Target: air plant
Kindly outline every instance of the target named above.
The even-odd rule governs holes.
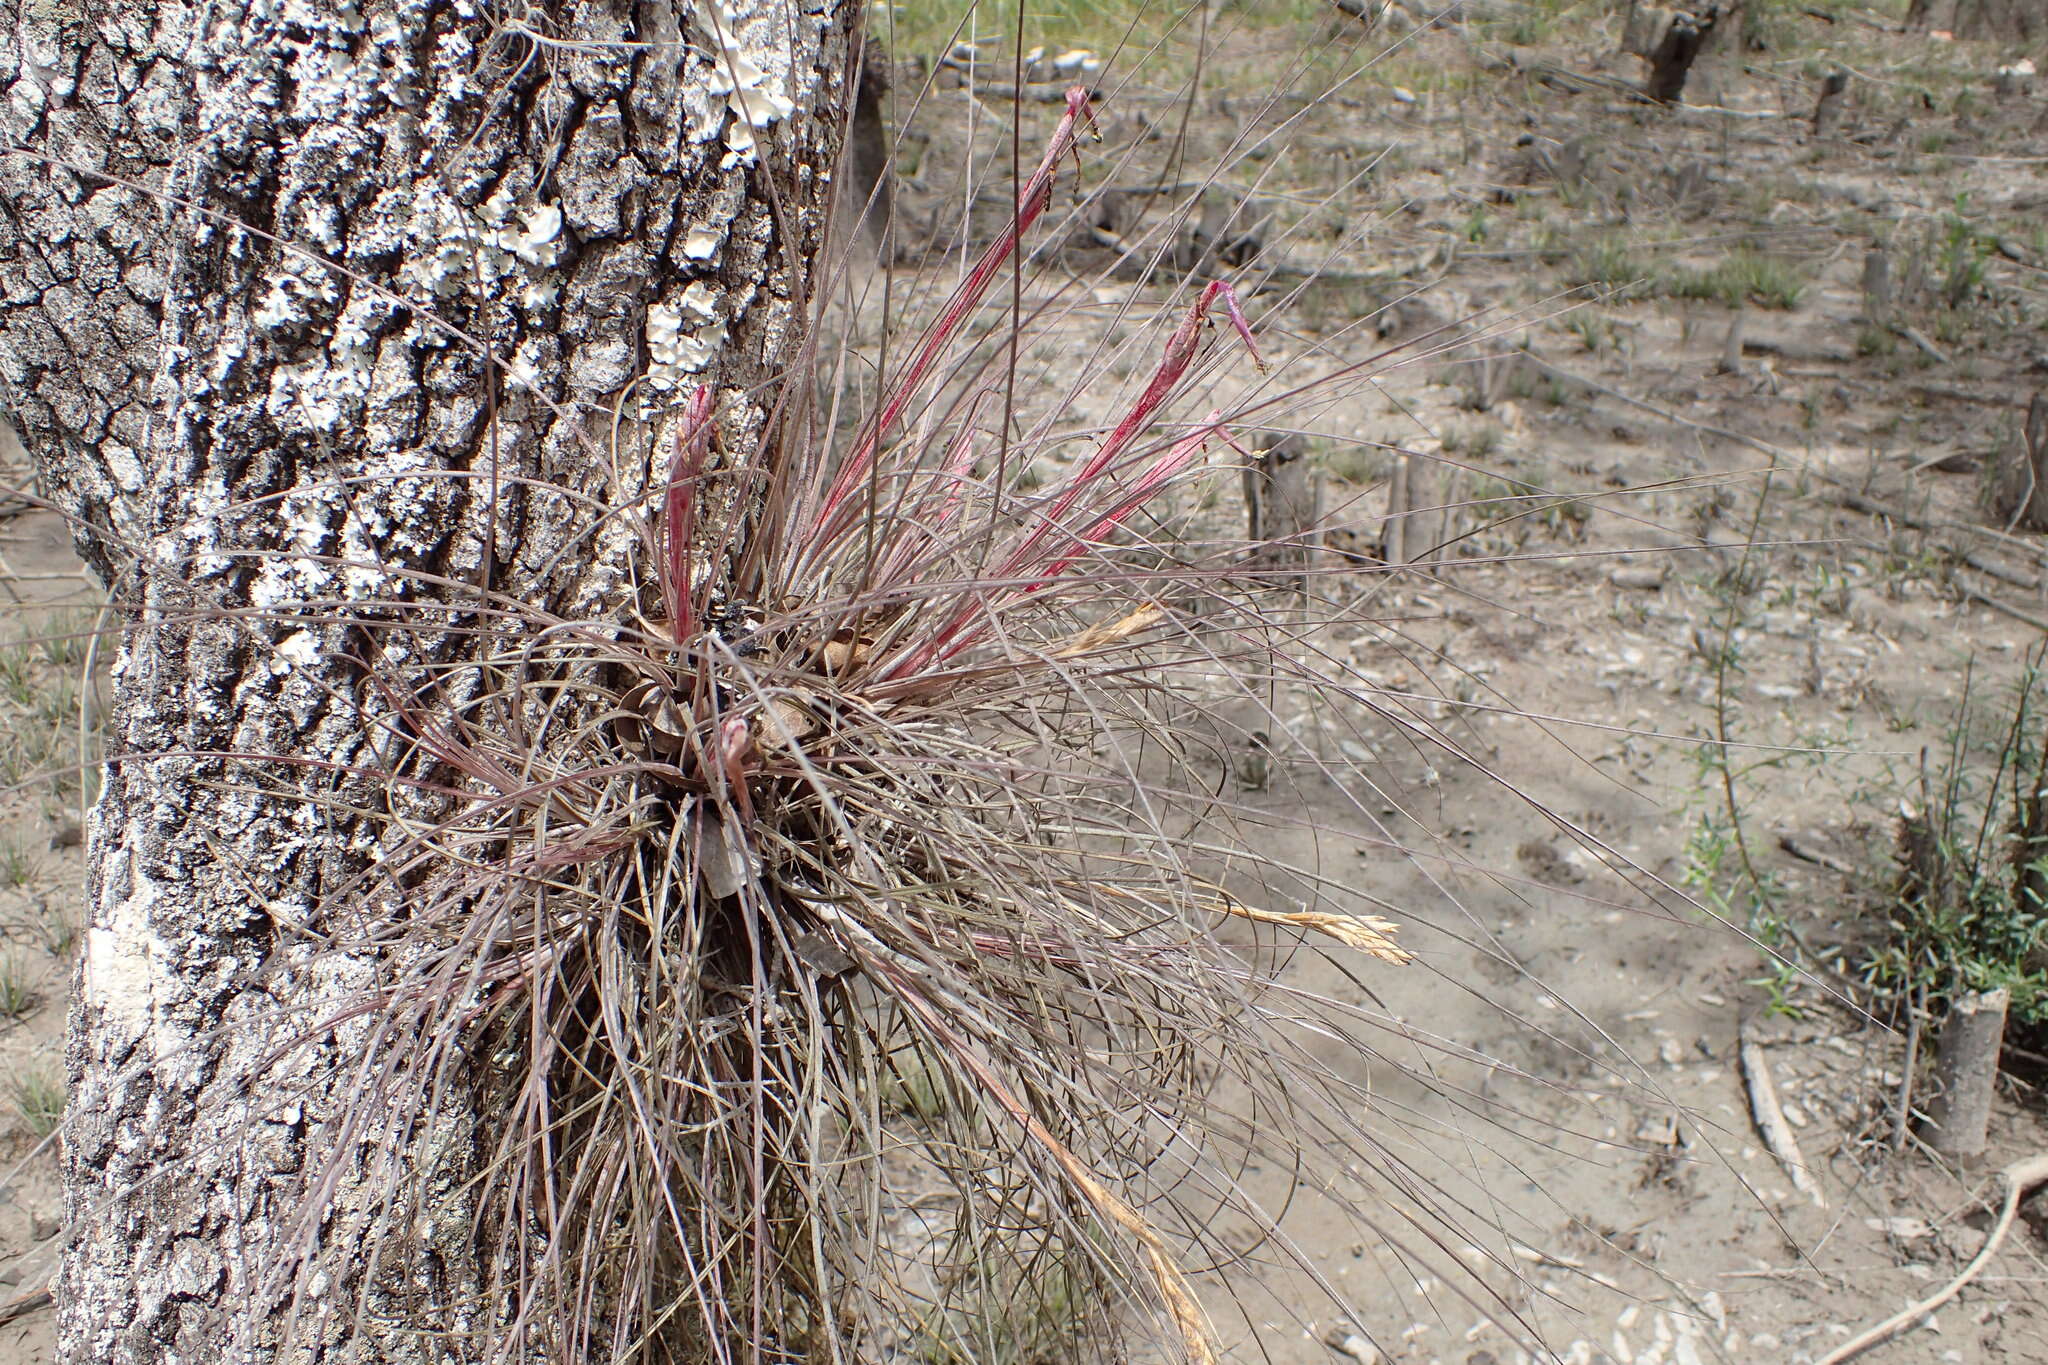
[[[1029,1283],[1034,1265],[1100,1289],[1079,1312],[1098,1336],[1164,1320],[1189,1360],[1217,1358],[1186,1264],[1205,1236],[1200,1201],[1233,1202],[1229,1151],[1281,1136],[1248,1131],[1257,1106],[1346,1108],[1345,1082],[1290,1055],[1272,1032],[1295,1005],[1216,930],[1230,921],[1320,933],[1339,949],[1394,967],[1411,960],[1386,919],[1346,907],[1257,905],[1226,888],[1227,855],[1198,833],[1215,800],[1164,718],[1190,691],[1181,674],[1251,665],[1270,678],[1278,644],[1204,566],[1130,534],[1134,518],[1233,441],[1217,411],[1153,443],[1220,310],[1255,361],[1257,346],[1228,282],[1203,286],[1129,411],[1063,479],[1028,496],[976,472],[975,399],[953,406],[955,429],[921,442],[899,431],[945,350],[1050,201],[1057,172],[1089,121],[1089,95],[1077,88],[1008,229],[984,251],[843,456],[783,442],[749,465],[724,454],[715,393],[699,387],[680,409],[645,542],[650,593],[615,621],[573,621],[499,603],[504,650],[433,674],[373,649],[363,665],[386,716],[387,786],[443,803],[433,821],[393,818],[379,876],[398,895],[360,897],[346,952],[375,951],[383,979],[349,1015],[363,1060],[329,1160],[376,1132],[370,1151],[405,1152],[443,1125],[455,1074],[482,1080],[478,1158],[459,1175],[478,1233],[492,1240],[495,1359],[864,1359],[865,1344],[938,1330],[946,1302],[977,1276]],[[900,1275],[875,1274],[897,1148],[954,1191],[930,1303],[908,1302]],[[915,1123],[881,1111],[888,1079],[921,1076],[943,1102]],[[432,1197],[398,1163],[369,1158],[392,1218]],[[321,1253],[281,1261],[272,1288],[303,1293]],[[319,1248],[319,1201],[307,1199],[300,1246]],[[411,1237],[371,1240],[367,1255],[401,1255]],[[1254,1108],[1217,1100],[1230,1079]]]

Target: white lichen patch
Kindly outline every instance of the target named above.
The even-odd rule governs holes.
[[[650,365],[646,377],[649,402],[656,407],[672,399],[690,376],[704,371],[726,341],[727,323],[720,315],[719,295],[701,280],[688,285],[674,301],[659,303],[649,308],[646,329]]]
[[[545,270],[560,259],[563,216],[561,209],[555,205],[543,204],[519,213],[520,228],[517,232],[502,236],[501,241],[517,259],[529,266]]]
[[[288,491],[280,501],[279,514],[290,540],[288,552],[259,558],[249,592],[250,605],[263,612],[325,596],[332,591],[333,569],[325,560],[329,529],[345,496],[339,485],[328,480]]]
[[[705,226],[692,226],[685,235],[681,249],[685,259],[697,261],[709,261],[715,258],[724,240],[724,233]]]
[[[319,641],[310,631],[300,630],[288,636],[276,646],[270,668],[274,675],[280,675],[297,668],[309,667],[320,657]]]
[[[383,196],[376,219],[385,225],[381,235],[393,238],[390,244],[405,250],[406,262],[400,273],[402,281],[434,297],[446,299],[469,293],[503,298],[508,284],[519,286],[523,292],[551,283],[545,277],[566,252],[563,211],[551,204],[521,206],[503,189],[472,209],[454,202],[433,180],[424,179],[412,187]]]
[[[140,491],[147,484],[147,472],[133,448],[120,443],[105,442],[99,450],[108,475],[122,492],[132,494]]]
[[[318,306],[330,306],[338,296],[334,273],[312,266],[306,271],[286,270],[270,280],[266,294],[251,317],[257,329],[267,331],[310,321]]]
[[[557,268],[568,250],[563,210],[553,203],[522,203],[505,188],[473,208],[454,201],[433,177],[389,190],[351,223],[351,247],[358,253],[398,255],[400,291],[417,298],[515,300],[529,312],[550,309],[558,302],[564,282]],[[286,268],[270,280],[249,317],[256,331],[305,328],[320,342],[316,351],[270,372],[267,410],[282,424],[321,433],[340,432],[361,418],[378,376],[378,325],[394,306],[384,294],[353,290],[337,316],[339,275],[307,262],[303,270]],[[317,238],[332,226],[324,205],[307,204],[299,212],[309,234]],[[404,341],[409,346],[445,346],[447,338],[434,329],[414,327]]]
[[[354,417],[372,386],[376,351],[375,324],[391,305],[379,295],[359,295],[352,298],[332,324],[321,352],[303,362],[279,367],[271,373],[267,409],[282,420],[298,422],[320,433],[338,430]]]
[[[384,568],[387,561],[418,562],[440,534],[445,509],[439,495],[445,484],[436,477],[437,469],[426,453],[408,449],[367,462],[358,478],[338,535],[342,578],[350,601],[409,597],[417,582],[408,575]],[[387,655],[398,645],[386,644]]]
[[[789,48],[765,21],[744,24],[728,5],[722,3],[706,8],[703,19],[712,63],[706,80],[712,95],[723,97],[729,118],[723,131],[726,144],[739,158],[752,160],[757,144],[756,133],[793,113],[796,105],[789,94]]]
[[[718,321],[717,295],[704,281],[692,281],[684,290],[678,301],[680,309],[698,323]]]
[[[113,1036],[151,1042],[157,1059],[170,1055],[183,1040],[178,1036],[154,1037],[155,990],[160,971],[156,961],[171,956],[151,924],[151,912],[160,894],[156,884],[141,872],[128,847],[115,847],[102,858],[102,890],[95,926],[87,932],[82,986],[87,1006],[101,1010],[104,1022],[117,1030]]]
[[[536,338],[529,337],[522,342],[517,352],[511,357],[506,366],[506,376],[509,383],[515,387],[535,391],[539,390],[541,382],[542,343]]]

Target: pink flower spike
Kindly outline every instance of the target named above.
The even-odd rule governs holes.
[[[1012,578],[1030,571],[1030,565],[1045,540],[1073,506],[1107,470],[1158,409],[1188,370],[1199,350],[1203,324],[1213,300],[1222,295],[1236,329],[1250,347],[1253,341],[1230,285],[1223,281],[1212,281],[1197,298],[1167,342],[1160,365],[1135,404],[1094,455],[1071,478],[1034,529],[1004,562],[1002,573]],[[1263,371],[1263,362],[1253,346],[1252,355]]]
[[[871,581],[871,586],[882,588],[893,586],[911,572],[917,555],[932,546],[951,523],[965,497],[966,483],[974,464],[973,423],[977,400],[954,439],[937,477],[943,486],[936,513],[930,513],[931,493],[920,493],[916,515],[906,521],[915,530],[905,534],[898,540]]]
[[[1184,470],[1201,454],[1212,436],[1220,436],[1227,441],[1231,439],[1221,424],[1222,411],[1212,410],[1201,425],[1175,445],[1134,481],[1099,520],[1078,538],[1078,545],[1051,563],[1042,575],[1026,587],[1025,593],[1036,591],[1061,573],[1147,501],[1165,484]]]
[[[753,815],[746,771],[746,761],[752,746],[752,737],[749,722],[741,717],[728,717],[720,723],[717,734],[716,762],[729,787],[734,804],[743,820],[751,822]]]
[[[1221,410],[1212,410],[1199,427],[1182,439],[1123,491],[1087,532],[1076,537],[1077,545],[1054,560],[1030,583],[1001,595],[999,601],[1017,601],[1039,592],[1146,501],[1165,484],[1188,467],[1215,435],[1236,445],[1221,421]],[[987,615],[994,606],[978,597],[963,604],[946,625],[935,632],[927,642],[879,672],[884,680],[899,680],[953,658],[982,640],[988,634]]]
[[[1265,374],[1268,368],[1259,352],[1247,321],[1242,311],[1234,289],[1227,281],[1217,280],[1211,282],[1205,290],[1203,303],[1207,304],[1220,295],[1235,329],[1240,336],[1259,372]]]
[[[1075,85],[1067,93],[1067,107],[1039,166],[1019,193],[1017,212],[1002,234],[987,247],[927,334],[878,413],[864,426],[853,450],[830,485],[815,521],[819,531],[827,526],[876,460],[882,443],[918,391],[938,354],[993,283],[1004,262],[1018,249],[1022,237],[1049,205],[1060,160],[1071,150],[1078,156],[1076,129],[1084,122],[1097,138],[1087,87]]]
[[[666,489],[663,523],[663,580],[661,586],[673,638],[680,646],[694,631],[694,607],[691,599],[690,554],[694,537],[695,496],[697,482],[708,459],[713,395],[709,385],[699,386],[690,396],[682,426],[678,431]]]
[[[975,434],[970,426],[964,425],[942,468],[943,501],[931,528],[933,532],[943,531],[951,522],[965,496],[967,482],[972,472],[975,456],[972,439]]]

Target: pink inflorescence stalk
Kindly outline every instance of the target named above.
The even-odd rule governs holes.
[[[986,636],[994,609],[1041,592],[1176,475],[1191,465],[1213,438],[1224,433],[1220,412],[1214,412],[1133,479],[1116,478],[1118,460],[1185,376],[1197,353],[1203,325],[1214,301],[1221,299],[1234,327],[1261,368],[1264,364],[1230,284],[1216,280],[1206,286],[1166,345],[1163,360],[1134,405],[1099,448],[1035,516],[1036,524],[1000,563],[994,578],[1007,586],[993,594],[966,593],[941,624],[879,671],[881,679],[901,681],[954,657]]]
[[[1077,85],[1066,92],[1066,110],[1053,135],[1041,163],[1018,196],[1017,212],[1001,234],[983,253],[956,291],[876,416],[865,424],[849,457],[839,471],[818,510],[813,533],[819,542],[831,540],[835,521],[855,488],[867,477],[883,441],[921,387],[935,359],[991,285],[1000,270],[1017,249],[1023,235],[1049,205],[1059,162],[1075,149],[1081,126],[1095,130],[1088,89]]]
[[[708,459],[713,393],[709,385],[695,388],[686,407],[684,422],[676,437],[674,454],[668,476],[664,506],[662,593],[674,641],[680,646],[696,631],[690,562],[694,539],[697,487]]]

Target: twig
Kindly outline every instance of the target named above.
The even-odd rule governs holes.
[[[1812,1270],[1800,1267],[1784,1267],[1720,1272],[1717,1277],[1732,1279],[1754,1278],[1773,1279],[1794,1279],[1815,1275]]]
[[[1934,382],[1915,382],[1909,386],[1914,393],[1926,397],[1943,399],[1975,405],[2003,406],[2017,409],[2027,407],[2025,400],[2006,393],[1973,391],[1960,385]]]
[[[1843,490],[1836,495],[1835,501],[1846,508],[1872,516],[1895,521],[1902,525],[1926,532],[1953,531],[1976,535],[1995,542],[2007,548],[2033,556],[2038,560],[2048,554],[2048,547],[2015,534],[1987,527],[1920,516],[1880,503],[1848,489],[1841,479],[1813,468],[1813,474]]]
[[[1892,1148],[1895,1154],[1901,1152],[1912,1127],[1912,1096],[1914,1076],[1917,1067],[1926,989],[1922,986],[1917,1001],[1909,991],[1907,1003],[1909,1011],[1909,1023],[1905,1058],[1897,1103],[1896,1125],[1892,1137]]]
[[[1062,79],[1019,87],[1008,83],[976,82],[970,92],[976,98],[1000,101],[1026,101],[1044,103],[1062,103],[1065,99],[1068,82]],[[941,59],[941,65],[951,65],[958,68],[960,64]]]
[[[2000,1215],[1977,1254],[1961,1273],[1939,1290],[1869,1329],[1818,1361],[1815,1365],[1839,1365],[1887,1339],[1895,1332],[1929,1314],[1955,1296],[1986,1265],[2009,1231],[2022,1195],[2033,1186],[2048,1180],[2048,1151],[2004,1167],[1998,1174],[2006,1187]]]
[[[1645,107],[1653,107],[1674,115],[1712,115],[1743,120],[1767,120],[1793,118],[1800,116],[1768,110],[1744,110],[1715,105],[1676,103],[1660,106],[1636,91],[1636,103],[1610,103],[1602,107],[1606,113],[1637,113]]]
[[[1911,343],[1938,364],[1947,364],[1950,360],[1950,356],[1915,326],[1894,324],[1889,329]]]
[[[1625,80],[1575,70],[1550,62],[1525,58],[1512,51],[1492,51],[1482,48],[1477,53],[1481,65],[1487,68],[1531,75],[1545,83],[1572,93],[1596,91],[1613,95],[1624,101],[1623,109],[1631,109],[1642,106],[1656,107],[1661,103]]]
[[[1778,833],[1777,837],[1780,848],[1794,857],[1846,876],[1856,876],[1856,869],[1845,861],[1804,841],[1795,831],[1783,830]]]
[[[1963,593],[1966,599],[1979,603],[1994,611],[2048,634],[2048,619],[2032,614],[1973,589],[1965,587]]]
[[[2031,577],[2008,568],[1981,559],[1971,552],[1955,549],[1955,553],[1959,562],[1988,576],[2021,588],[2037,591],[2044,585],[2038,576]]]
[[[1858,11],[1854,10],[1837,9],[1828,15],[1830,22],[1840,18],[1846,18],[1882,33],[1897,35],[1905,31],[1901,26],[1869,10]],[[1805,12],[1817,17],[1824,12],[1809,7]]]
[[[1529,352],[1528,360],[1554,377],[1580,386],[1651,414],[1673,424],[1744,445],[1770,456],[1774,461],[1803,467],[1805,462],[1789,451],[1756,438],[1732,430],[1695,421],[1672,411],[1553,364]]]
[[[1658,417],[1674,425],[1746,446],[1840,490],[1835,501],[1853,511],[1892,520],[1922,531],[1957,531],[1977,535],[2041,559],[2048,552],[2034,540],[1986,527],[1917,516],[1877,502],[1857,492],[1844,479],[1782,447],[1747,434],[1701,422],[1566,369],[1529,352],[1528,361],[1550,375]]]
[[[1733,430],[1697,421],[1561,367],[1530,353],[1527,360],[1549,375],[1650,414],[1672,424],[1749,447],[1780,463],[1799,468],[1803,474],[1836,488],[1835,502],[1848,509],[1930,533],[1953,532],[1976,536],[2040,561],[2048,555],[2038,542],[1993,528],[1920,516],[1880,503],[1853,490],[1842,478],[1772,443]],[[1989,564],[1971,553],[1951,546],[1958,559],[1983,573],[2020,587],[2038,588],[2041,582]],[[2016,610],[1985,598],[1986,604],[2013,616]],[[2048,630],[2039,620],[2021,615],[2019,619]]]
[[[1834,500],[1845,508],[1929,533],[1954,532],[1977,536],[2040,561],[2044,556],[2043,546],[2025,538],[1993,528],[1924,517],[1880,503],[1851,489],[1843,479],[1787,450],[1746,434],[1689,419],[1678,413],[1563,368],[1530,353],[1528,360],[1549,375],[1648,413],[1670,423],[1752,448],[1770,457],[1774,462],[1795,466],[1805,474],[1839,489]],[[1948,547],[1959,560],[1982,573],[2022,588],[2038,588],[2041,581],[1991,564],[1956,546]],[[2010,616],[2047,631],[2045,622],[1966,589],[1969,595]]]
[[[1751,1037],[1745,1024],[1740,1033],[1740,1061],[1746,1080],[1753,1118],[1769,1150],[1787,1170],[1796,1188],[1809,1196],[1817,1207],[1826,1208],[1824,1193],[1806,1165],[1795,1138],[1782,1112],[1761,1046]]]
[[[47,1287],[20,1296],[0,1306],[0,1326],[4,1326],[20,1318],[31,1315],[51,1305],[52,1301],[51,1291]]]

